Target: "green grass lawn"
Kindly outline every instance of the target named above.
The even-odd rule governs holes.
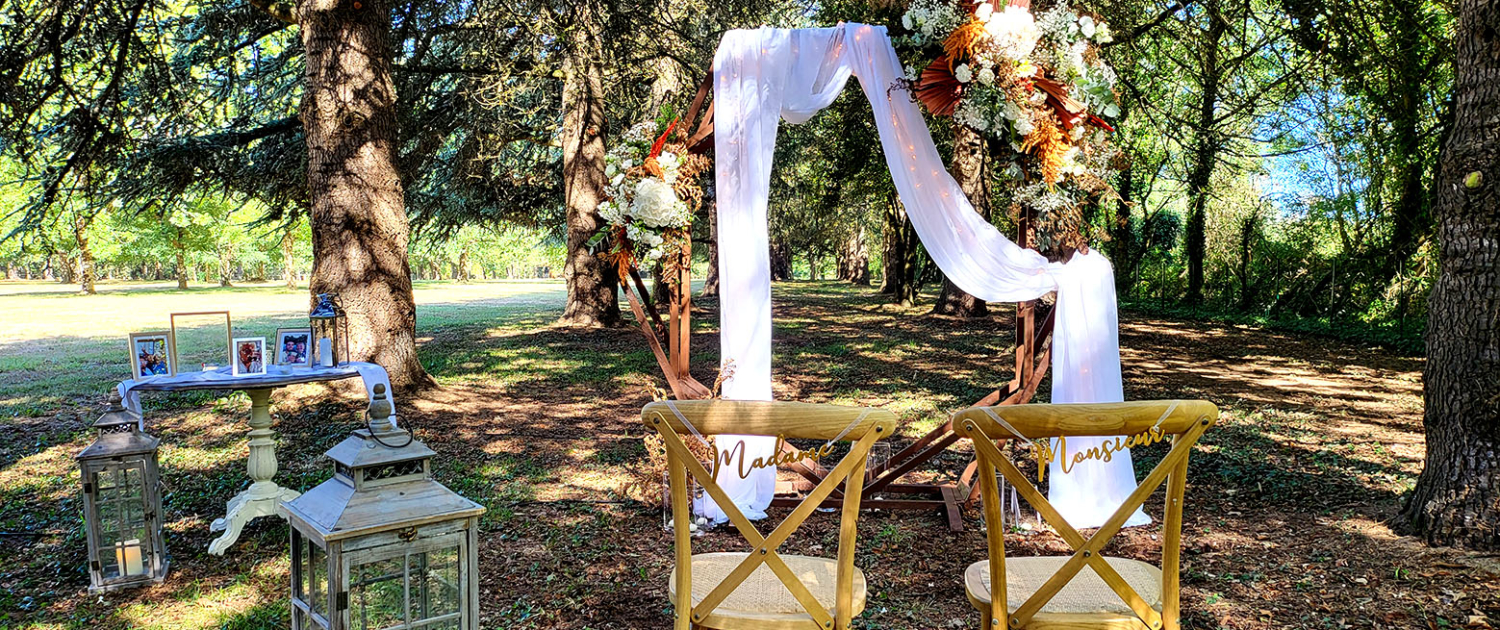
[[[1184,606],[1188,629],[1463,627],[1475,609],[1500,620],[1500,577],[1480,567],[1481,555],[1427,548],[1383,526],[1416,476],[1422,458],[1420,361],[1374,348],[1233,324],[1205,324],[1125,313],[1120,325],[1127,398],[1211,398],[1226,414],[1193,456],[1184,544]],[[661,380],[651,355],[634,328],[583,330],[555,325],[565,294],[556,282],[418,283],[419,356],[442,388],[397,402],[402,423],[437,452],[435,475],[449,487],[487,506],[480,551],[482,627],[508,629],[667,628],[670,537],[662,531],[662,512],[621,495],[642,455],[639,410]],[[127,376],[125,334],[165,328],[169,312],[228,309],[238,334],[257,336],[306,321],[307,292],[270,286],[176,290],[172,286],[104,285],[99,296],[79,296],[56,284],[0,284],[0,488],[0,629],[270,629],[287,625],[287,526],[273,517],[254,522],[225,557],[210,556],[208,526],[245,482],[244,395],[153,395],[146,398],[148,424],[161,439],[165,521],[174,567],[165,585],[99,597],[87,595],[75,463],[111,384]],[[779,399],[883,406],[903,422],[895,450],[1010,377],[1010,309],[972,322],[925,315],[923,309],[892,306],[868,288],[800,282],[775,285],[774,380]],[[865,512],[856,560],[870,582],[870,604],[855,627],[905,629],[973,627],[977,619],[965,600],[959,576],[985,549],[975,519],[963,534],[949,534],[937,513]],[[359,425],[363,400],[311,385],[283,389],[274,398],[281,485],[306,491],[332,474],[323,453]],[[718,363],[717,300],[703,299],[695,323],[693,363],[698,380],[711,383]],[[1159,527],[1133,529],[1108,552],[1153,561],[1159,557]],[[816,518],[785,550],[826,554],[837,527],[831,518]],[[1057,536],[1034,530],[1007,537],[1011,552],[1024,556],[1063,550]],[[916,477],[954,480],[970,457],[961,442]],[[707,551],[734,549],[734,536],[718,531],[694,543]],[[1138,469],[1153,465],[1163,448],[1139,454]]]
[[[49,282],[0,282],[0,367],[0,417],[51,415],[83,397],[104,394],[113,383],[130,377],[126,340],[129,333],[168,330],[172,312],[230,311],[234,337],[273,337],[277,327],[306,326],[310,299],[305,288],[289,289],[279,284],[256,284],[232,287],[198,287],[179,292],[173,284],[100,284],[98,296],[79,295],[72,286]],[[417,282],[418,330],[429,331],[448,327],[483,326],[515,317],[547,311],[561,304],[566,290],[558,281],[489,281],[471,283]]]

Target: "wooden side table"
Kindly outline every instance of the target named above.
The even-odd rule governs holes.
[[[278,467],[275,450],[277,442],[270,410],[269,398],[276,389],[295,384],[336,381],[356,377],[364,379],[367,393],[379,385],[389,390],[389,379],[384,369],[375,364],[351,362],[335,367],[291,368],[262,375],[232,376],[227,370],[186,373],[168,377],[151,377],[137,381],[129,380],[120,383],[119,389],[128,407],[140,412],[139,392],[156,391],[164,392],[201,390],[244,391],[251,399],[251,411],[249,420],[247,472],[252,484],[227,502],[226,515],[213,521],[211,531],[225,532],[210,544],[209,553],[222,556],[237,540],[244,526],[258,517],[277,515],[278,503],[299,497],[300,492],[277,485],[274,480]]]

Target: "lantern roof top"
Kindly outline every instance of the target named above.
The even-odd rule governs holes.
[[[141,415],[124,407],[120,396],[117,392],[111,395],[110,405],[102,416],[92,423],[92,427],[99,430],[99,437],[75,457],[79,459],[94,459],[145,453],[155,450],[159,445],[159,441],[156,437],[142,433],[138,430],[143,422]]]
[[[358,429],[352,435],[330,449],[325,454],[336,462],[352,469],[357,469],[429,458],[436,453],[424,444],[411,438],[408,432],[398,429],[387,432],[373,432],[368,429]]]
[[[279,510],[295,524],[306,524],[309,528],[326,542],[457,519],[477,516],[486,512],[484,507],[453,492],[441,484],[429,478],[419,478],[410,481],[360,490],[336,479],[331,479],[294,499],[280,504]]]

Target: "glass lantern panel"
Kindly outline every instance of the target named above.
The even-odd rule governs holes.
[[[374,630],[403,625],[406,617],[406,582],[404,557],[395,557],[356,565],[351,569],[349,594],[351,627],[355,630]]]
[[[412,618],[414,622],[459,612],[461,594],[459,565],[460,547],[453,546],[411,555],[410,569],[412,578]]]
[[[110,467],[99,470],[93,477],[96,490],[95,523],[99,557],[95,559],[99,565],[101,577],[106,580],[145,575],[149,572],[148,531],[145,515],[143,471],[139,465],[121,467]]]
[[[305,561],[306,590],[307,596],[306,602],[312,611],[325,618],[329,616],[327,608],[329,597],[329,587],[328,560],[325,550],[320,547],[310,538],[303,538],[306,542],[306,553],[302,554]]]

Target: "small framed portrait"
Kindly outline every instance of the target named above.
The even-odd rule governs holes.
[[[263,336],[252,338],[235,338],[232,342],[233,353],[232,376],[262,375],[267,373],[266,360],[266,340]]]
[[[277,330],[275,341],[275,365],[295,367],[310,367],[313,345],[311,328],[281,328]]]
[[[132,370],[132,378],[136,380],[158,376],[171,376],[176,373],[171,333],[164,331],[129,334],[128,341]]]

